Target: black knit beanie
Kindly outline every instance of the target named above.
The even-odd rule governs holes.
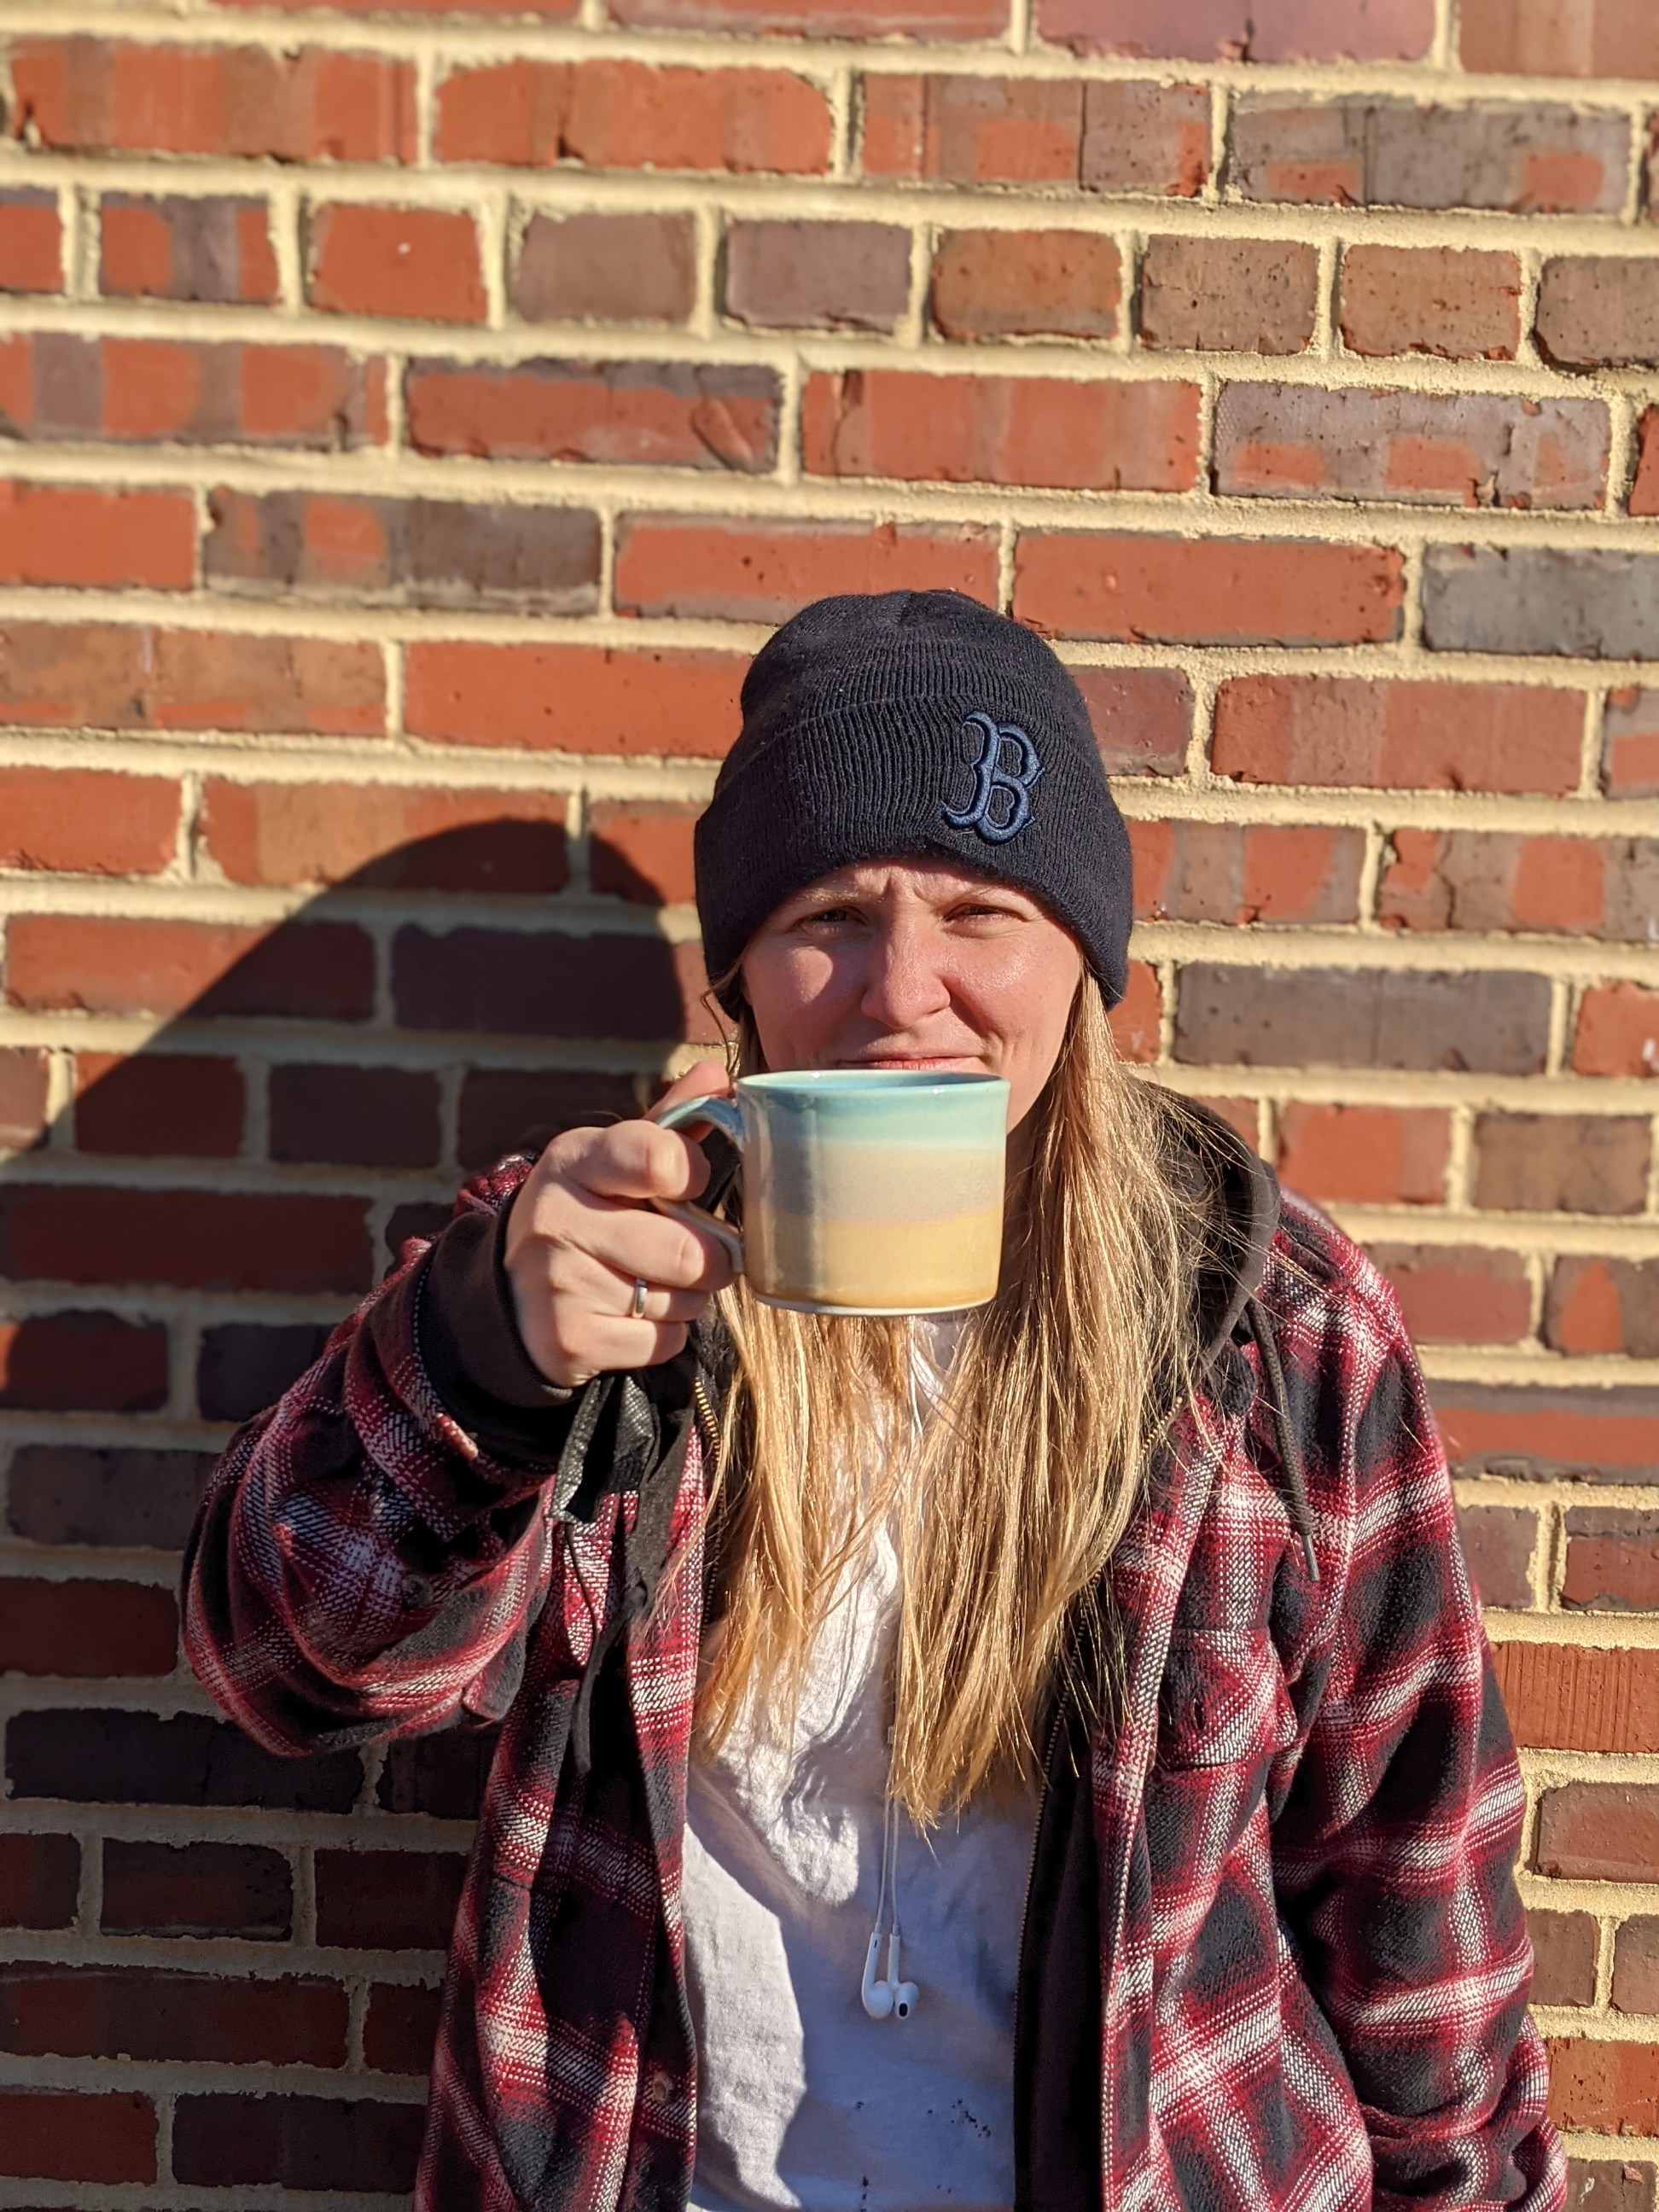
[[[834,869],[882,858],[929,857],[955,861],[1027,890],[1077,937],[1110,1006],[1124,994],[1132,913],[1131,857],[1127,831],[1106,782],[1085,705],[1073,678],[1046,642],[1021,625],[953,591],[830,597],[808,606],[776,632],[753,660],[742,689],[743,726],[696,832],[696,880],[708,971],[717,979],[734,968],[755,930],[785,898]],[[720,994],[729,1012],[741,1002],[735,979]]]

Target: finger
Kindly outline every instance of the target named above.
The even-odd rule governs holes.
[[[653,1284],[644,1278],[626,1278],[613,1274],[611,1292],[616,1316],[625,1320],[692,1323],[701,1316],[709,1302],[706,1294],[697,1291],[672,1289]]]
[[[725,1287],[734,1272],[726,1249],[717,1237],[643,1207],[615,1206],[586,1210],[568,1229],[568,1242],[605,1267],[631,1280],[638,1276],[673,1289],[699,1290],[705,1295]]]
[[[592,1141],[574,1152],[563,1172],[570,1182],[602,1196],[621,1199],[680,1200],[696,1197],[707,1185],[709,1166],[699,1146],[677,1132],[665,1131],[649,1121],[635,1120],[591,1133]]]
[[[710,1059],[700,1060],[675,1080],[651,1109],[647,1118],[654,1121],[666,1109],[687,1099],[703,1097],[732,1097],[734,1088],[732,1077],[724,1061]]]

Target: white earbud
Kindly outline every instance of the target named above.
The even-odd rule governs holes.
[[[918,2000],[919,1991],[916,1983],[900,1979],[900,1939],[896,1929],[889,1933],[878,1929],[871,1936],[861,1986],[861,1999],[867,2014],[873,2019],[908,2019]],[[888,1942],[888,1972],[884,1978],[877,1977],[882,1942]]]

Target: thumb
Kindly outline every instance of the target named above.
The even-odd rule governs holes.
[[[677,1079],[651,1109],[645,1118],[656,1121],[663,1111],[686,1100],[705,1097],[731,1097],[734,1089],[732,1079],[724,1062],[710,1059],[697,1062]]]

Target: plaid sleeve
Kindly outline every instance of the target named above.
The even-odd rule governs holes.
[[[1513,1874],[1525,1802],[1517,1763],[1457,1536],[1448,1469],[1419,1368],[1391,1294],[1356,1254],[1368,1282],[1336,1365],[1359,1386],[1346,1416],[1308,1404],[1315,1497],[1327,1485],[1326,1529],[1344,1532],[1328,1564],[1316,1692],[1296,1776],[1273,1826],[1275,1877],[1284,1917],[1300,1949],[1302,1967],[1342,2048],[1371,2136],[1378,2212],[1463,2212],[1511,2205],[1552,2212],[1565,2201],[1565,2160],[1546,2111],[1547,2077],[1543,2045],[1525,2010],[1533,1959]],[[1317,1359],[1297,1361],[1293,1325],[1288,1348],[1293,1398],[1310,1391]]]
[[[515,1688],[526,1629],[546,1587],[551,1539],[540,1496],[550,1469],[493,1462],[440,1401],[421,1360],[418,1314],[434,1246],[411,1243],[400,1266],[336,1332],[318,1362],[270,1409],[240,1430],[216,1470],[185,1557],[182,1602],[185,1651],[199,1679],[226,1711],[268,1748],[295,1754],[432,1728],[463,1713],[498,1717]],[[457,1213],[505,1204],[528,1166],[514,1162],[463,1191]]]

